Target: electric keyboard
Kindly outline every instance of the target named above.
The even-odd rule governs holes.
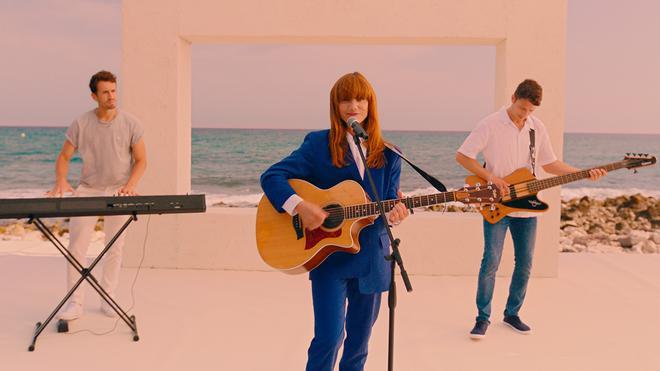
[[[194,195],[170,195],[136,196],[83,197],[45,198],[0,199],[0,219],[40,218],[90,216],[153,214],[188,213],[195,213],[206,212],[205,194],[196,194]]]

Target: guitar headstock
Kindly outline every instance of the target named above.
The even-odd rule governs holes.
[[[656,160],[655,156],[650,156],[649,154],[635,153],[627,153],[623,161],[625,167],[629,169],[635,169],[641,167],[650,166],[655,164]]]
[[[467,204],[492,204],[501,202],[501,198],[502,198],[498,189],[495,185],[491,184],[481,185],[480,183],[476,183],[473,187],[468,185],[459,190],[455,191],[455,200]]]

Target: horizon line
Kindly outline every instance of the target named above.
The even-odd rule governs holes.
[[[216,129],[239,130],[275,130],[298,131],[304,131],[323,130],[327,128],[278,128],[254,127],[237,127],[225,126],[221,127],[201,126],[192,125],[191,129]],[[564,134],[610,134],[633,135],[660,135],[660,132],[653,133],[651,132],[594,132],[572,131],[564,131]],[[386,132],[469,132],[472,130],[446,129],[440,130],[418,129],[385,129]],[[0,123],[0,128],[66,128],[69,126],[51,125],[45,125],[41,124],[35,125],[21,126],[13,124],[8,125]]]

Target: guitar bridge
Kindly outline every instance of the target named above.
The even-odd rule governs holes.
[[[292,217],[292,224],[298,241],[304,237],[304,233],[299,215],[296,215]]]

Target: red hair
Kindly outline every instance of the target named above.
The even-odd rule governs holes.
[[[331,124],[329,146],[333,164],[336,167],[341,167],[345,165],[345,156],[348,149],[348,144],[346,140],[346,134],[347,130],[346,125],[341,118],[339,110],[339,103],[343,101],[355,99],[360,100],[366,99],[368,103],[368,115],[362,124],[369,137],[365,144],[367,148],[367,165],[371,168],[379,168],[383,166],[385,162],[384,151],[384,143],[381,132],[378,118],[376,97],[374,89],[364,76],[358,72],[354,72],[342,76],[334,85],[330,93],[330,120]]]

